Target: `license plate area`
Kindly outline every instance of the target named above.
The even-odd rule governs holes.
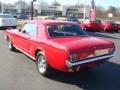
[[[95,56],[97,56],[104,55],[110,53],[108,51],[110,50],[106,49],[102,49],[100,50],[95,50]]]

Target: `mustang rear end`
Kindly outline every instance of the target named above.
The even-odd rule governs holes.
[[[115,49],[113,48],[108,48],[106,49],[101,49],[95,50],[91,51],[93,50],[87,52],[83,52],[74,54],[70,54],[70,59],[65,61],[67,62],[66,63],[67,67],[72,68],[76,67],[80,68],[81,66],[83,68],[87,66],[89,67],[90,65],[92,67],[97,64],[102,64],[104,62],[109,61],[107,60],[111,58],[115,55],[114,54]],[[77,68],[75,69],[78,70]]]

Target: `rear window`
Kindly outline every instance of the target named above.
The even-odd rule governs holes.
[[[47,32],[48,30],[49,37],[61,37],[74,36],[87,36],[87,33],[83,30],[80,28],[81,27],[75,24],[49,24],[45,27],[47,27]]]
[[[4,15],[0,15],[0,18],[13,18],[13,16],[11,15],[6,15],[2,14]]]

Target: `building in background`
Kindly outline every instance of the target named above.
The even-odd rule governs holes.
[[[0,13],[2,10],[1,4],[2,5],[0,0]]]
[[[12,4],[6,4],[2,3],[1,8],[4,10],[0,11],[4,13],[17,14],[15,13],[24,14],[30,14],[31,10],[31,8],[30,4],[28,4],[22,0],[17,1],[16,3]]]
[[[84,8],[83,6],[69,6],[67,7],[66,16],[73,16],[81,18],[85,17],[84,16]],[[87,5],[86,10],[86,15],[85,16],[88,17],[89,17],[89,7]]]
[[[77,7],[73,5],[74,6],[69,5],[71,6],[66,5],[62,6],[56,6],[48,5],[44,7],[40,7],[39,5],[39,12],[38,12],[40,15],[49,16],[53,15],[58,16],[73,16],[81,18],[83,18],[84,12],[84,7]],[[89,7],[86,7],[86,17],[89,17]]]
[[[48,16],[55,16],[53,15],[58,16],[63,16],[62,11],[63,13],[63,6],[53,6],[49,5],[44,8],[41,8],[41,15]]]
[[[73,16],[81,18],[83,18],[84,12],[84,8],[83,6],[69,5],[49,5],[45,2],[41,2],[43,3],[34,3],[34,15],[39,15],[48,16],[52,16],[54,15],[58,17]],[[12,13],[17,13],[28,14],[28,16],[31,12],[31,7],[30,3],[28,4],[22,0],[17,1],[16,3],[12,4],[4,4],[4,12],[8,12],[14,14]],[[86,10],[86,17],[89,17],[89,8],[87,5]]]

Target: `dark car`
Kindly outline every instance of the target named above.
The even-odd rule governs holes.
[[[55,16],[49,16],[44,19],[46,20],[56,20],[57,17]]]
[[[101,28],[105,31],[114,32],[112,31],[117,32],[118,32],[119,28],[118,29],[118,25],[115,21],[109,20],[104,20],[106,21],[102,21],[102,23]]]
[[[68,16],[67,21],[72,22],[78,23],[79,25],[79,22],[78,18],[74,17],[69,17]]]
[[[27,15],[23,14],[21,14],[16,18],[19,19],[28,19]]]

